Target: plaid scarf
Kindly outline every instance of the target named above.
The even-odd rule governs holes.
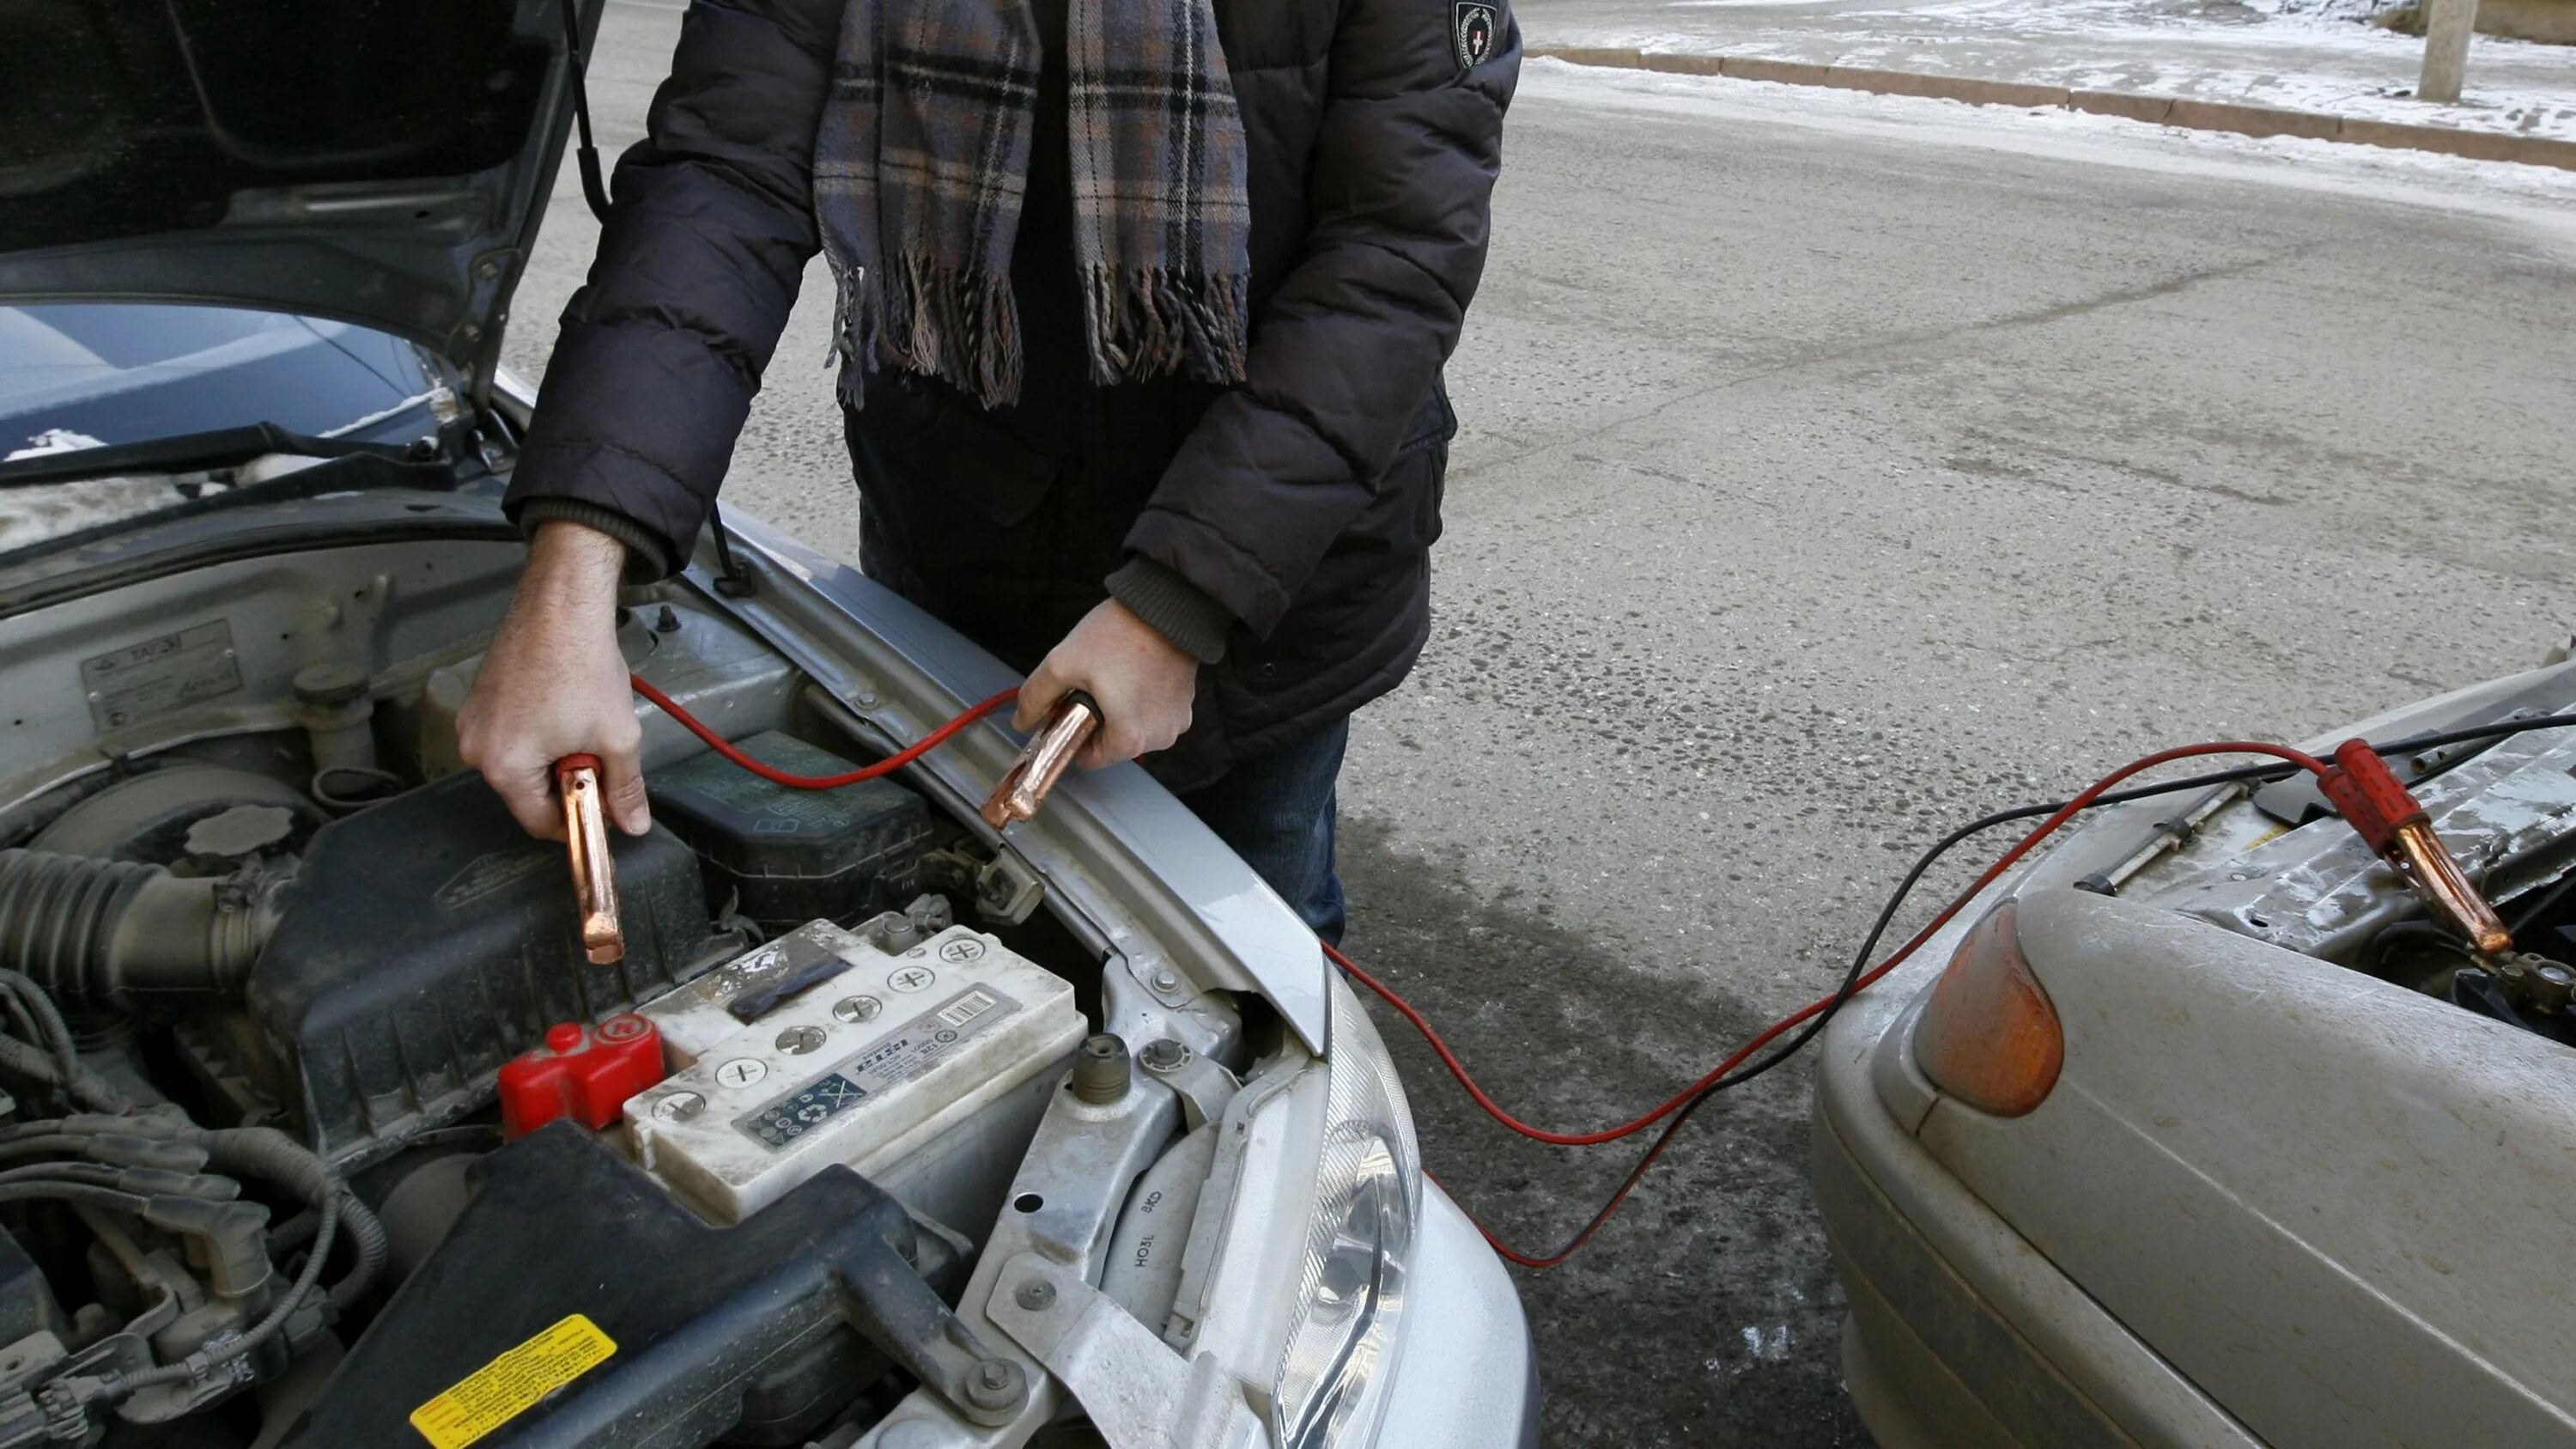
[[[865,372],[886,364],[942,380],[993,407],[1018,399],[1024,360],[1009,267],[1023,203],[1042,60],[1029,0],[849,0],[838,44],[831,98],[818,128],[814,157],[815,209],[840,292],[835,327],[842,403],[856,409]],[[1077,273],[1083,290],[1090,376],[1103,385],[1175,373],[1223,384],[1242,379],[1248,325],[1249,219],[1244,133],[1209,0],[1067,0],[1070,152]]]

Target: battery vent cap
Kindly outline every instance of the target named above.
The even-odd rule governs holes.
[[[549,1028],[545,1046],[517,1057],[499,1069],[498,1091],[504,1139],[514,1140],[557,1118],[568,1118],[595,1130],[618,1118],[626,1100],[660,1081],[666,1073],[658,1028],[644,1016],[629,1013],[612,1016],[591,1029],[577,1022],[560,1022]]]

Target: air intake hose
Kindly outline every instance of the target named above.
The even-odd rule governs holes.
[[[0,850],[0,968],[23,972],[69,1003],[130,1007],[143,997],[175,993],[227,993],[241,986],[277,920],[269,881],[247,873],[220,878],[178,878],[160,866],[20,849]]]

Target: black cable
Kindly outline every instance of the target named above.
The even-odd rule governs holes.
[[[1892,920],[1927,870],[1944,854],[1969,838],[2005,824],[2054,815],[2070,802],[2057,801],[1996,812],[1955,830],[1924,853],[1896,888],[1864,940],[1832,1003],[1772,1055],[1704,1089],[1703,1095],[1744,1083],[1775,1067],[1810,1041],[1854,994]],[[2230,784],[2285,779],[2297,774],[2299,766],[2268,762],[2201,774],[2183,779],[2107,793],[2093,802],[2091,809]],[[2504,737],[2543,729],[2576,726],[2576,713],[2508,721],[2371,746],[2382,757]]]
[[[740,569],[732,550],[728,532],[724,524],[719,504],[709,501],[709,525],[718,561],[718,574],[714,582],[717,592],[729,598],[751,597],[757,590],[750,576]]]
[[[1921,854],[1891,894],[1861,944],[1832,1001],[1772,1054],[1704,1087],[1679,1106],[1603,1207],[1550,1260],[1562,1261],[1598,1232],[1699,1108],[1718,1093],[1743,1085],[1787,1061],[1820,1034],[1857,991],[1888,928],[1923,876],[1948,852],[1972,837],[2002,825],[2055,815],[2071,802],[2057,801],[1995,812],[1956,829]],[[2093,801],[2089,809],[2231,784],[2290,778],[2301,768],[2283,762],[2239,767],[2107,793]],[[2576,713],[2503,722],[2422,736],[2371,747],[2383,757],[2576,725]]]
[[[563,0],[567,67],[579,139],[576,150],[576,160],[585,201],[596,219],[605,224],[610,214],[610,203],[594,138],[585,82],[586,61],[580,37],[580,0]]]

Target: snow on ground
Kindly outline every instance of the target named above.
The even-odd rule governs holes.
[[[2248,7],[2268,15],[2345,24],[2365,23],[2383,12],[2404,7],[2391,4],[2386,0],[2244,0]]]
[[[2055,108],[2028,110],[1859,92],[1578,65],[1544,58],[1528,62],[1520,93],[1535,100],[1703,120],[1787,125],[1872,139],[1974,147],[2011,154],[2320,192],[2487,216],[2516,227],[2538,248],[2576,262],[2576,172],[2334,142],[2167,128]]]
[[[2463,105],[2432,105],[2411,98],[2422,55],[2422,41],[2323,12],[2320,7],[2360,0],[2255,0],[2273,11],[2230,0],[1632,0],[1538,0],[1520,12],[1533,44],[1625,46],[1690,53],[1722,53],[2262,104],[2386,120],[2576,138],[2576,48],[2479,37],[2473,44]]]

